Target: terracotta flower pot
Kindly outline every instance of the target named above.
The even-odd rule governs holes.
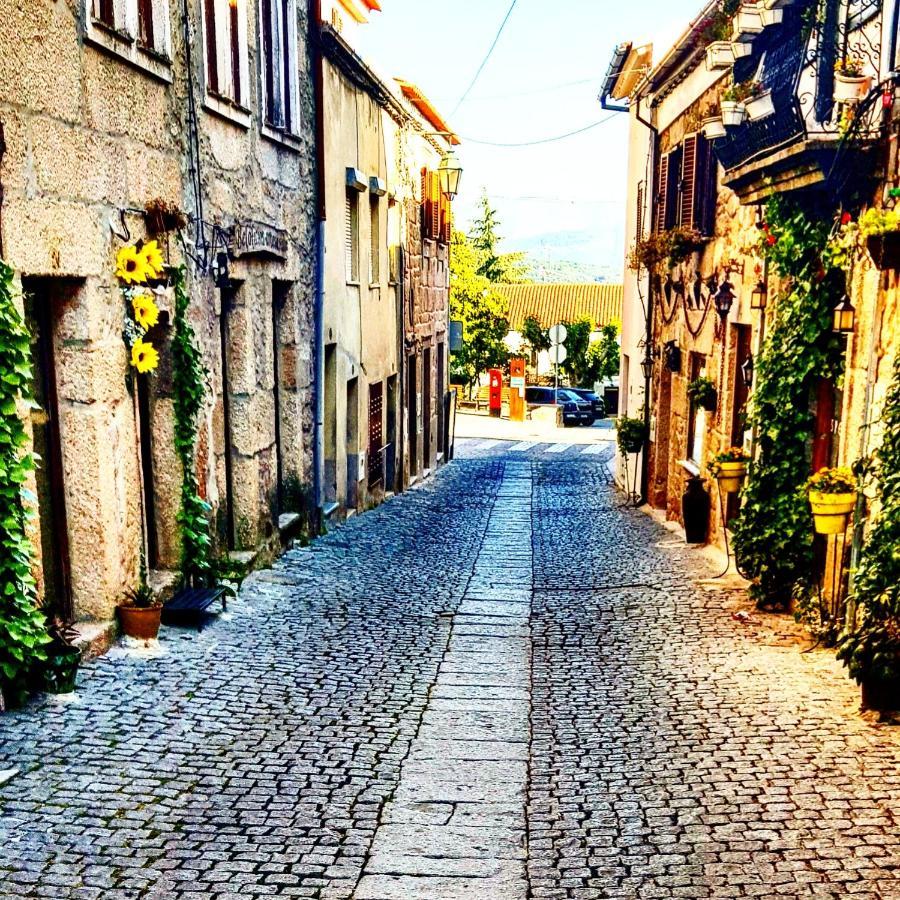
[[[124,634],[135,639],[146,640],[156,639],[159,631],[162,611],[162,606],[158,605],[142,608],[132,606],[120,605],[118,610],[121,627]]]
[[[817,533],[827,535],[839,535],[844,533],[856,504],[856,493],[826,493],[819,491],[809,491],[809,498],[814,518],[815,529]]]
[[[717,463],[718,470],[717,479],[720,491],[724,493],[734,493],[739,492],[746,476],[747,468],[747,463],[736,461],[734,462],[721,462]]]
[[[871,85],[871,78],[867,76],[850,76],[836,73],[835,78],[833,95],[835,102],[846,103],[860,102],[867,95]]]

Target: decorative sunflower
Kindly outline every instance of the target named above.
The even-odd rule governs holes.
[[[162,252],[156,240],[152,240],[143,244],[139,252],[151,277],[155,279],[161,277],[164,271],[164,264]]]
[[[154,371],[158,367],[159,356],[157,351],[150,342],[139,339],[132,345],[131,360],[132,365],[139,373],[143,374]]]
[[[146,331],[157,324],[159,320],[159,310],[152,297],[149,294],[144,293],[136,295],[132,299],[132,307],[135,321]]]
[[[145,283],[150,272],[144,255],[138,251],[134,245],[127,245],[119,250],[116,261],[116,277],[128,284],[141,284]]]

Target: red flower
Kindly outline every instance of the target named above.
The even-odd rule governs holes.
[[[852,216],[849,212],[845,212],[841,218],[841,225],[844,226],[848,225],[852,220]]]

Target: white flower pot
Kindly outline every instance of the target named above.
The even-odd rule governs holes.
[[[762,33],[764,26],[762,20],[761,10],[757,6],[744,4],[740,7],[734,19],[734,40],[741,42],[752,42],[756,35]]]
[[[731,42],[727,41],[714,41],[709,44],[706,51],[706,56],[707,68],[712,71],[730,68],[734,64],[735,58]]]
[[[752,45],[748,42],[732,42],[731,44],[732,50],[735,60],[739,59],[752,53]]]
[[[783,8],[774,8],[760,7],[760,14],[762,22],[763,28],[779,24],[783,21]]]
[[[770,116],[775,113],[775,109],[770,90],[746,102],[746,110],[749,120],[754,121]]]
[[[725,126],[730,127],[737,127],[743,124],[747,115],[747,111],[744,103],[731,101],[721,101],[722,119]]]
[[[707,140],[714,140],[725,137],[727,133],[721,116],[717,116],[704,119],[702,125],[702,129],[704,136]]]
[[[841,103],[853,103],[861,101],[868,94],[871,84],[871,78],[867,76],[852,77],[837,73],[835,77],[834,92],[834,101]]]

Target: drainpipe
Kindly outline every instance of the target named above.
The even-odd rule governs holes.
[[[313,384],[315,419],[313,454],[314,497],[316,509],[316,533],[321,532],[324,509],[324,431],[325,409],[324,309],[325,301],[325,235],[326,217],[324,141],[324,68],[321,45],[320,27],[322,19],[321,0],[310,0],[308,16],[308,30],[311,38],[312,64],[314,83],[316,158],[316,203],[317,213],[315,291],[313,312],[314,320],[314,361]]]

